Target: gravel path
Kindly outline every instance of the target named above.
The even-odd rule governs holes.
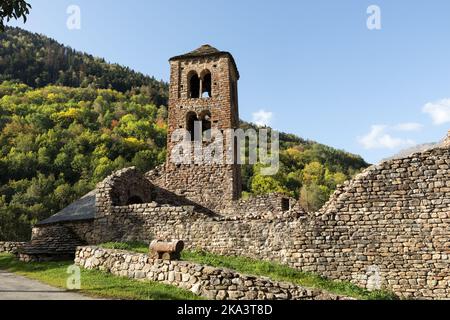
[[[40,282],[33,280],[14,274],[0,270],[0,300],[93,300],[92,298],[84,296],[80,294],[70,292],[44,284]]]

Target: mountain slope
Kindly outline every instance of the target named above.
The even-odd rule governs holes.
[[[32,87],[38,88],[51,84],[75,87],[111,88],[120,92],[125,92],[135,88],[140,88],[144,86],[154,105],[166,105],[168,88],[167,84],[119,65],[107,63],[104,59],[97,58],[65,46],[45,36],[29,32],[19,28],[7,28],[5,33],[0,33],[0,80],[17,80]]]

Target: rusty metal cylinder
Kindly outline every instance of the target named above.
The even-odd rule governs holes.
[[[154,252],[161,253],[181,253],[181,252],[184,248],[184,242],[180,240],[175,240],[170,242],[166,242],[161,240],[153,240],[150,244],[150,250]]]

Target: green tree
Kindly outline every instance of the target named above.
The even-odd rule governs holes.
[[[308,212],[314,212],[320,209],[330,197],[330,190],[326,186],[318,185],[315,183],[311,183],[313,184],[303,186],[300,193],[300,203],[303,208]]]
[[[30,4],[23,0],[2,0],[0,3],[0,32],[4,32],[5,29],[4,20],[9,21],[12,19],[18,19],[23,18],[24,22],[26,22],[29,11],[31,8]]]
[[[253,193],[257,194],[278,193],[285,193],[285,194],[289,193],[287,189],[278,181],[273,177],[271,176],[265,176],[257,174],[252,180],[252,185],[251,183]]]
[[[314,184],[322,184],[324,179],[324,172],[325,174],[324,166],[320,163],[316,161],[308,164],[307,164],[303,170],[303,184],[307,185]]]

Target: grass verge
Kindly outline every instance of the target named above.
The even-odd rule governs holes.
[[[351,297],[362,300],[393,300],[398,299],[396,295],[391,292],[383,290],[369,291],[348,282],[330,280],[312,273],[305,272],[283,265],[271,262],[262,261],[241,257],[227,257],[204,252],[185,251],[181,254],[183,260],[211,266],[232,269],[238,272],[251,275],[268,277],[274,280],[294,283],[305,287],[325,290],[332,293]],[[100,245],[104,248],[126,250],[141,253],[148,253],[148,247],[145,243],[131,242],[129,243],[107,243]]]
[[[118,277],[101,271],[81,269],[81,289],[75,292],[91,296],[109,299],[140,300],[195,300],[200,298],[190,292],[176,287],[148,281],[143,282],[126,278]],[[5,254],[0,254],[0,269],[18,274],[50,285],[55,287],[66,288],[66,282],[68,277],[67,268],[74,263],[70,261],[63,262],[24,263],[17,260],[13,255]]]

